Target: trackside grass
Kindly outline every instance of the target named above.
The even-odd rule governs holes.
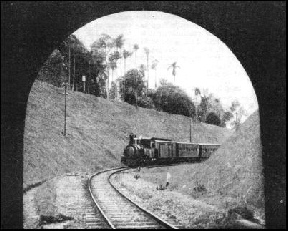
[[[149,109],[137,108],[127,103],[110,101],[92,95],[69,91],[67,97],[67,135],[65,138],[62,134],[64,123],[64,89],[53,86],[47,83],[36,80],[31,90],[28,101],[25,125],[24,140],[23,187],[25,188],[35,183],[69,172],[94,172],[103,169],[120,165],[120,157],[125,146],[128,142],[128,136],[132,132],[140,136],[154,136],[168,138],[179,141],[189,141],[189,118],[181,115],[174,115]],[[228,129],[206,124],[194,124],[192,125],[193,133],[193,141],[200,142],[222,143],[231,133]]]
[[[156,185],[165,185],[167,170],[172,175],[170,184],[167,190],[180,192],[181,194],[190,196],[191,198],[196,199],[217,207],[222,210],[233,212],[237,211],[247,219],[253,220],[257,218],[259,223],[264,222],[264,197],[262,157],[262,153],[260,137],[260,130],[259,115],[257,111],[248,118],[238,131],[233,134],[207,161],[201,163],[189,164],[184,164],[177,166],[154,168],[148,169],[144,167],[141,171],[140,178]]]

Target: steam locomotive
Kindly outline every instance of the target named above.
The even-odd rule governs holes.
[[[164,164],[181,162],[185,161],[187,162],[204,160],[210,157],[211,154],[217,150],[221,146],[218,144],[196,143],[182,142],[176,142],[169,139],[159,138],[155,137],[147,138],[148,137],[141,138],[143,137],[136,138],[136,135],[130,133],[129,138],[129,144],[125,148],[122,156],[121,157],[121,163],[126,166],[133,167],[149,165],[154,164]]]

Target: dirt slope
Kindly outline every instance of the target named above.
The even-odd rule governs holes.
[[[138,135],[147,136],[154,136],[170,138],[174,140],[189,141],[189,118],[179,115],[175,115],[142,108],[137,109],[129,104],[120,102],[110,102],[105,99],[78,92],[69,92],[67,99],[67,138],[62,135],[64,120],[64,98],[63,89],[58,88],[44,82],[36,81],[35,82],[30,93],[27,107],[24,137],[24,162],[23,167],[24,187],[39,181],[45,179],[67,172],[80,171],[90,172],[105,168],[119,165],[121,153],[128,142],[128,136],[132,132]],[[221,143],[232,133],[226,129],[206,124],[193,124],[193,142],[214,142]]]

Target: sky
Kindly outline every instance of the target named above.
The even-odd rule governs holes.
[[[207,91],[220,99],[225,108],[231,107],[231,102],[237,99],[249,115],[258,109],[258,104],[254,89],[246,72],[239,61],[227,46],[218,38],[203,28],[194,23],[175,15],[156,11],[128,11],[109,15],[95,20],[78,29],[73,34],[82,41],[89,51],[92,43],[99,38],[102,33],[106,33],[113,37],[123,34],[125,40],[124,49],[132,51],[135,43],[139,45],[139,49],[136,54],[127,59],[127,70],[146,63],[145,47],[150,50],[149,61],[150,68],[154,58],[159,61],[157,68],[157,80],[163,78],[173,83],[172,68],[168,69],[169,65],[176,62],[179,67],[176,71],[175,85],[177,85],[184,89],[190,97],[194,98],[192,93],[194,88],[207,89]],[[154,89],[155,81],[155,70],[149,69],[149,87]],[[120,68],[114,73],[115,78],[123,74],[123,64],[119,63]]]

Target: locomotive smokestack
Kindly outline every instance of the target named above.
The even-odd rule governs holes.
[[[131,133],[129,136],[129,143],[130,145],[134,144],[134,138],[137,136],[135,134]]]

